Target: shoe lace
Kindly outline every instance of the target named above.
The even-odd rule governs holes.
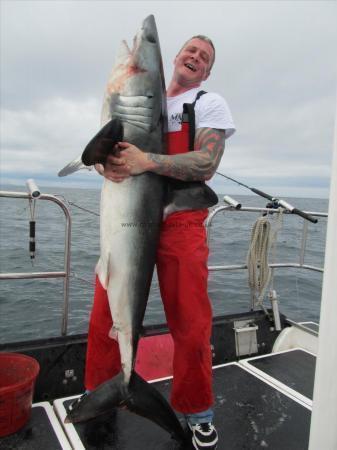
[[[202,433],[207,433],[211,431],[211,424],[209,423],[200,423],[196,425],[196,429],[199,431],[204,432]]]

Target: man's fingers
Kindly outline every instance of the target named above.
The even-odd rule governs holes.
[[[127,142],[118,142],[117,144],[120,149],[125,149],[131,146],[131,144]]]
[[[124,158],[111,155],[110,154],[107,158],[107,164],[114,165],[121,165],[125,164],[125,160]]]

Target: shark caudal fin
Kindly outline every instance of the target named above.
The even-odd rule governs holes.
[[[131,395],[125,402],[125,404],[130,411],[147,418],[166,430],[174,439],[182,441],[186,439],[186,435],[176,415],[167,401],[153,386],[154,385],[148,383],[135,372],[132,372],[129,389]]]
[[[69,423],[82,422],[107,413],[112,411],[116,407],[124,407],[132,412],[149,419],[171,434],[172,438],[182,442],[186,440],[186,435],[177,417],[171,407],[163,396],[150,384],[141,378],[138,374],[133,371],[129,383],[125,383],[122,371],[116,376],[102,384],[96,389],[83,397],[69,412],[64,422]]]

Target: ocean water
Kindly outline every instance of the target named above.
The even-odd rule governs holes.
[[[43,271],[63,271],[65,222],[63,211],[54,203],[40,200],[36,202],[35,216],[36,220],[36,256],[33,266],[28,252],[30,211],[28,200],[0,198],[0,273]],[[69,307],[68,334],[86,332],[92,303],[94,282],[94,268],[99,256],[99,217],[76,206],[80,206],[95,213],[99,212],[100,190],[70,189],[57,190],[50,188],[43,188],[41,192],[61,196],[68,202],[72,218],[70,301]],[[34,339],[60,335],[63,303],[63,279],[33,279],[29,280],[0,280],[0,343]],[[280,311],[295,320],[319,321],[322,273],[293,269],[279,269],[274,272],[273,287],[278,292]],[[221,265],[244,264],[248,250],[252,227],[259,213],[241,213],[221,212],[216,217],[210,230],[211,235],[209,265]],[[212,302],[214,315],[248,311],[250,307],[250,292],[247,280],[247,270],[242,271],[210,272],[209,281],[209,295]],[[269,258],[269,262],[299,262],[303,221],[296,216],[288,215],[284,218],[282,230],[278,234],[277,243]],[[320,218],[318,224],[309,224],[305,263],[323,268],[326,228],[326,218]],[[145,318],[146,325],[165,321],[157,280],[155,274]],[[294,198],[287,198],[289,202],[305,211],[327,212],[329,200]],[[265,200],[255,196],[236,196],[232,196],[246,206],[265,206]],[[24,191],[23,187],[3,186],[1,190]],[[269,306],[267,298],[264,305]]]

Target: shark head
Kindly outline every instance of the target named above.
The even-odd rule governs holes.
[[[166,116],[165,86],[161,54],[158,35],[154,17],[150,15],[144,20],[141,28],[134,38],[131,50],[124,40],[121,44],[117,58],[108,81],[102,111],[101,122],[103,126],[114,117],[124,122],[132,123],[148,132],[157,125],[160,116]]]
[[[144,20],[140,29],[134,38],[131,49],[125,41],[121,43],[117,57],[109,78],[104,97],[101,116],[101,128],[86,147],[82,155],[70,163],[59,172],[59,176],[65,176],[85,167],[89,167],[97,163],[104,163],[107,155],[118,141],[125,139],[132,143],[136,141],[142,144],[147,148],[150,134],[156,134],[163,137],[167,130],[166,94],[162,60],[157,30],[154,17],[150,15]],[[163,145],[154,144],[148,151],[157,151],[165,147],[164,137],[161,139]]]

